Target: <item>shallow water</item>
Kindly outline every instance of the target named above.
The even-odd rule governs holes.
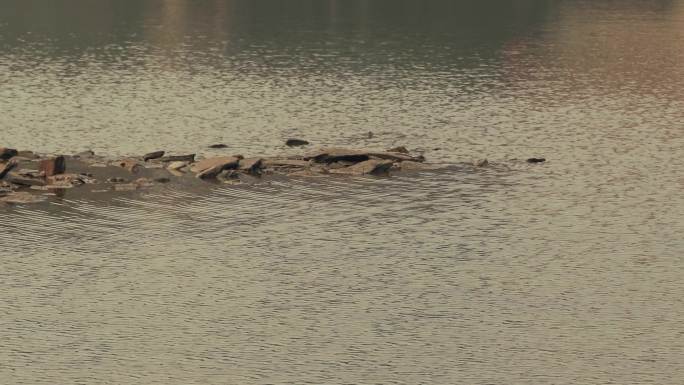
[[[332,178],[277,180],[249,186],[172,189],[166,187],[103,198],[73,195],[32,206],[1,207],[0,383],[13,384],[264,384],[268,383],[593,384],[679,384],[684,374],[683,316],[684,194],[684,1],[518,1],[509,6],[489,1],[151,1],[63,1],[3,0],[0,4],[0,144],[50,153],[89,150],[111,155],[136,154],[162,148],[184,153],[224,141],[229,150],[203,150],[205,155],[224,152],[263,155],[299,152],[282,146],[284,138],[297,135],[320,145],[382,148],[403,144],[435,161],[455,163],[487,157],[495,166],[479,170],[455,166],[446,171],[378,178]],[[532,166],[518,160],[533,156],[547,156],[547,164]]]

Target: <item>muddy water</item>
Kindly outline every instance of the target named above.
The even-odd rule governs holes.
[[[258,155],[298,152],[281,146],[287,136],[303,137],[318,145],[383,148],[399,144],[455,166],[446,171],[380,178],[297,178],[245,186],[176,189],[163,186],[98,198],[71,192],[41,205],[1,207],[0,384],[264,384],[268,383],[593,384],[679,384],[684,376],[682,327],[684,283],[684,1],[519,1],[510,6],[486,1],[199,1],[55,1],[7,0],[0,2],[0,143],[49,153],[90,150],[111,155],[136,154],[162,148],[184,153],[222,141],[230,148],[202,152]],[[495,166],[477,171],[457,163],[487,157]],[[547,164],[531,166],[513,159],[547,156]]]

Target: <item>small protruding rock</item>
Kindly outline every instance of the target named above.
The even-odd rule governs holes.
[[[86,150],[78,153],[73,156],[76,158],[89,158],[94,156],[95,155],[94,151],[90,150]]]
[[[40,162],[39,167],[40,172],[46,177],[51,177],[55,175],[63,174],[66,170],[66,162],[64,156],[59,156],[51,158],[45,159]]]
[[[160,161],[165,162],[175,162],[179,161],[190,162],[194,162],[195,158],[195,154],[189,154],[185,155],[175,155],[167,156],[160,158]]]
[[[530,158],[526,160],[528,161],[526,162],[531,163],[541,163],[546,162],[546,159],[544,158]]]
[[[185,161],[176,161],[168,164],[166,168],[169,170],[177,171],[187,166],[188,166],[189,163]]]
[[[310,144],[308,141],[300,139],[295,138],[291,138],[286,141],[286,145],[292,147],[308,145]]]
[[[106,180],[107,183],[124,183],[128,181],[124,178],[116,177],[111,177]]]
[[[372,139],[374,137],[374,133],[371,131],[370,130],[367,134],[367,138],[370,139]]]
[[[409,154],[409,150],[406,147],[402,146],[398,146],[387,150],[389,152],[399,153],[404,154]]]
[[[6,148],[0,148],[0,160],[8,160],[12,158],[13,157],[18,155],[18,151],[16,149]]]
[[[228,145],[221,143],[217,144],[213,144],[209,146],[207,146],[211,149],[223,149],[228,148]]]
[[[154,152],[148,153],[144,155],[143,156],[143,160],[146,162],[150,160],[158,159],[163,157],[165,153],[165,151],[156,151]]]
[[[489,161],[486,159],[482,159],[478,160],[473,164],[477,167],[485,167],[489,165]]]

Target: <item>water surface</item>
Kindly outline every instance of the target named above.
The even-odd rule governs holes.
[[[299,152],[282,146],[288,136],[304,137],[316,145],[382,148],[402,144],[430,159],[457,165],[446,171],[378,178],[337,178],[280,180],[254,185],[179,190],[166,188],[116,195],[113,200],[69,194],[46,204],[0,208],[3,268],[0,272],[0,384],[264,384],[268,383],[537,384],[679,384],[684,374],[683,305],[684,195],[684,1],[359,1],[167,1],[5,0],[0,3],[0,144],[48,153],[93,150],[116,157],[159,149],[255,155]],[[495,166],[477,171],[457,164],[487,157]],[[536,167],[517,160],[542,155],[550,161]],[[231,146],[224,151],[200,150],[219,141]]]

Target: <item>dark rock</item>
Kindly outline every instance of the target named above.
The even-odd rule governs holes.
[[[168,183],[172,180],[169,179],[171,178],[162,177],[154,179],[154,182],[160,183],[165,184],[163,183]]]
[[[263,159],[263,167],[270,168],[301,168],[310,166],[310,162],[308,161],[297,159],[289,159],[273,158],[268,159]]]
[[[46,177],[50,177],[56,175],[63,174],[66,170],[66,162],[64,156],[56,156],[58,157],[48,158],[40,161],[39,167],[39,171]]]
[[[148,153],[144,155],[143,156],[143,160],[146,162],[150,160],[158,159],[163,157],[165,153],[165,151],[156,151],[154,152]]]
[[[12,170],[17,166],[17,163],[13,161],[10,161],[6,163],[0,163],[0,179],[2,179]]]
[[[239,162],[239,170],[247,173],[253,175],[260,175],[263,165],[263,158],[249,158],[247,159],[241,159]]]
[[[330,173],[340,174],[357,175],[362,175],[367,174],[378,175],[387,174],[392,166],[393,162],[389,160],[371,159],[345,168],[330,170]]]
[[[174,162],[181,161],[190,162],[194,162],[195,158],[195,154],[190,154],[186,155],[179,155],[167,156],[160,158],[160,161],[165,162]]]
[[[107,183],[124,183],[128,181],[125,178],[113,177],[106,180]]]
[[[308,141],[300,139],[293,138],[286,140],[286,145],[292,147],[298,146],[302,146],[310,144]]]
[[[323,149],[303,157],[304,160],[312,160],[318,163],[330,163],[340,161],[347,161],[356,163],[366,161],[373,158],[396,161],[418,161],[420,162],[425,160],[423,156],[416,157],[396,152],[384,152],[364,151],[333,148]]]
[[[405,147],[403,146],[399,146],[387,150],[387,152],[391,152],[405,154],[409,154],[409,150]]]
[[[16,149],[4,148],[0,148],[0,160],[8,160],[12,158],[13,157],[18,155],[18,151]]]
[[[370,139],[372,139],[374,137],[374,133],[370,131],[367,134],[367,138]]]
[[[528,161],[526,162],[531,163],[541,163],[546,162],[546,159],[544,158],[530,158],[526,160]]]
[[[228,148],[228,145],[224,144],[214,144],[209,146],[210,149],[221,149]]]

